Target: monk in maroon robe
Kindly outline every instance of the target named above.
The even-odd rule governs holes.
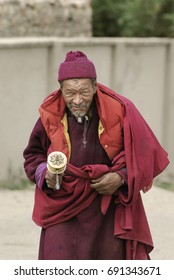
[[[96,82],[96,72],[94,64],[80,51],[74,52],[67,52],[65,61],[59,66],[58,79],[61,88],[49,95],[40,106],[40,116],[31,134],[28,145],[24,152],[24,165],[26,173],[29,179],[36,183],[33,219],[36,224],[42,227],[39,252],[39,259],[59,259],[64,260],[73,259],[77,260],[104,259],[118,260],[125,259],[149,259],[149,254],[153,248],[153,242],[141,198],[141,191],[146,192],[151,188],[154,177],[161,173],[169,163],[166,152],[161,146],[151,130],[131,101],[119,95],[110,89]],[[61,151],[67,156],[68,162],[65,172],[59,176],[60,190],[55,189],[56,181],[56,175],[51,173],[47,168],[47,156],[54,151]]]

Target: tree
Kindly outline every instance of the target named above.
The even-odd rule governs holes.
[[[174,37],[174,1],[172,0],[163,0],[159,10],[156,16],[156,20],[155,25],[156,35],[160,37]]]
[[[93,36],[103,36],[114,37],[112,36],[145,37],[157,36],[166,37],[174,37],[174,1],[172,0],[118,0],[92,0],[93,16]]]
[[[115,1],[111,0],[92,0],[93,16],[93,35],[98,37],[105,36],[111,37],[114,36],[121,36],[121,30],[119,25],[118,20],[120,16],[121,8],[122,4],[120,3],[124,1],[119,0]]]

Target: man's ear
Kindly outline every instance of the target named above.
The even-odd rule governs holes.
[[[62,93],[63,85],[63,81],[61,81],[60,83],[59,81],[59,86]]]
[[[95,82],[93,86],[94,90],[94,94],[96,94],[97,88],[97,82]]]

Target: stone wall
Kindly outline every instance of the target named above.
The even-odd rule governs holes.
[[[0,0],[0,37],[11,37],[34,36],[45,36],[68,37],[83,37],[85,36],[90,37],[92,34],[91,20],[92,14],[92,10],[90,4],[91,0]]]

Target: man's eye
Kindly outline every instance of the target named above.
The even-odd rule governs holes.
[[[82,95],[86,95],[85,96],[89,94],[89,92],[88,91],[84,91],[80,94]]]
[[[72,96],[75,94],[71,92],[67,92],[66,91],[65,96],[69,96],[67,97]]]
[[[89,95],[89,91],[87,90],[82,90],[78,92],[71,92],[73,91],[69,92],[68,91],[64,93],[64,96],[69,97],[77,96],[75,95],[78,94],[81,96],[88,96]]]

